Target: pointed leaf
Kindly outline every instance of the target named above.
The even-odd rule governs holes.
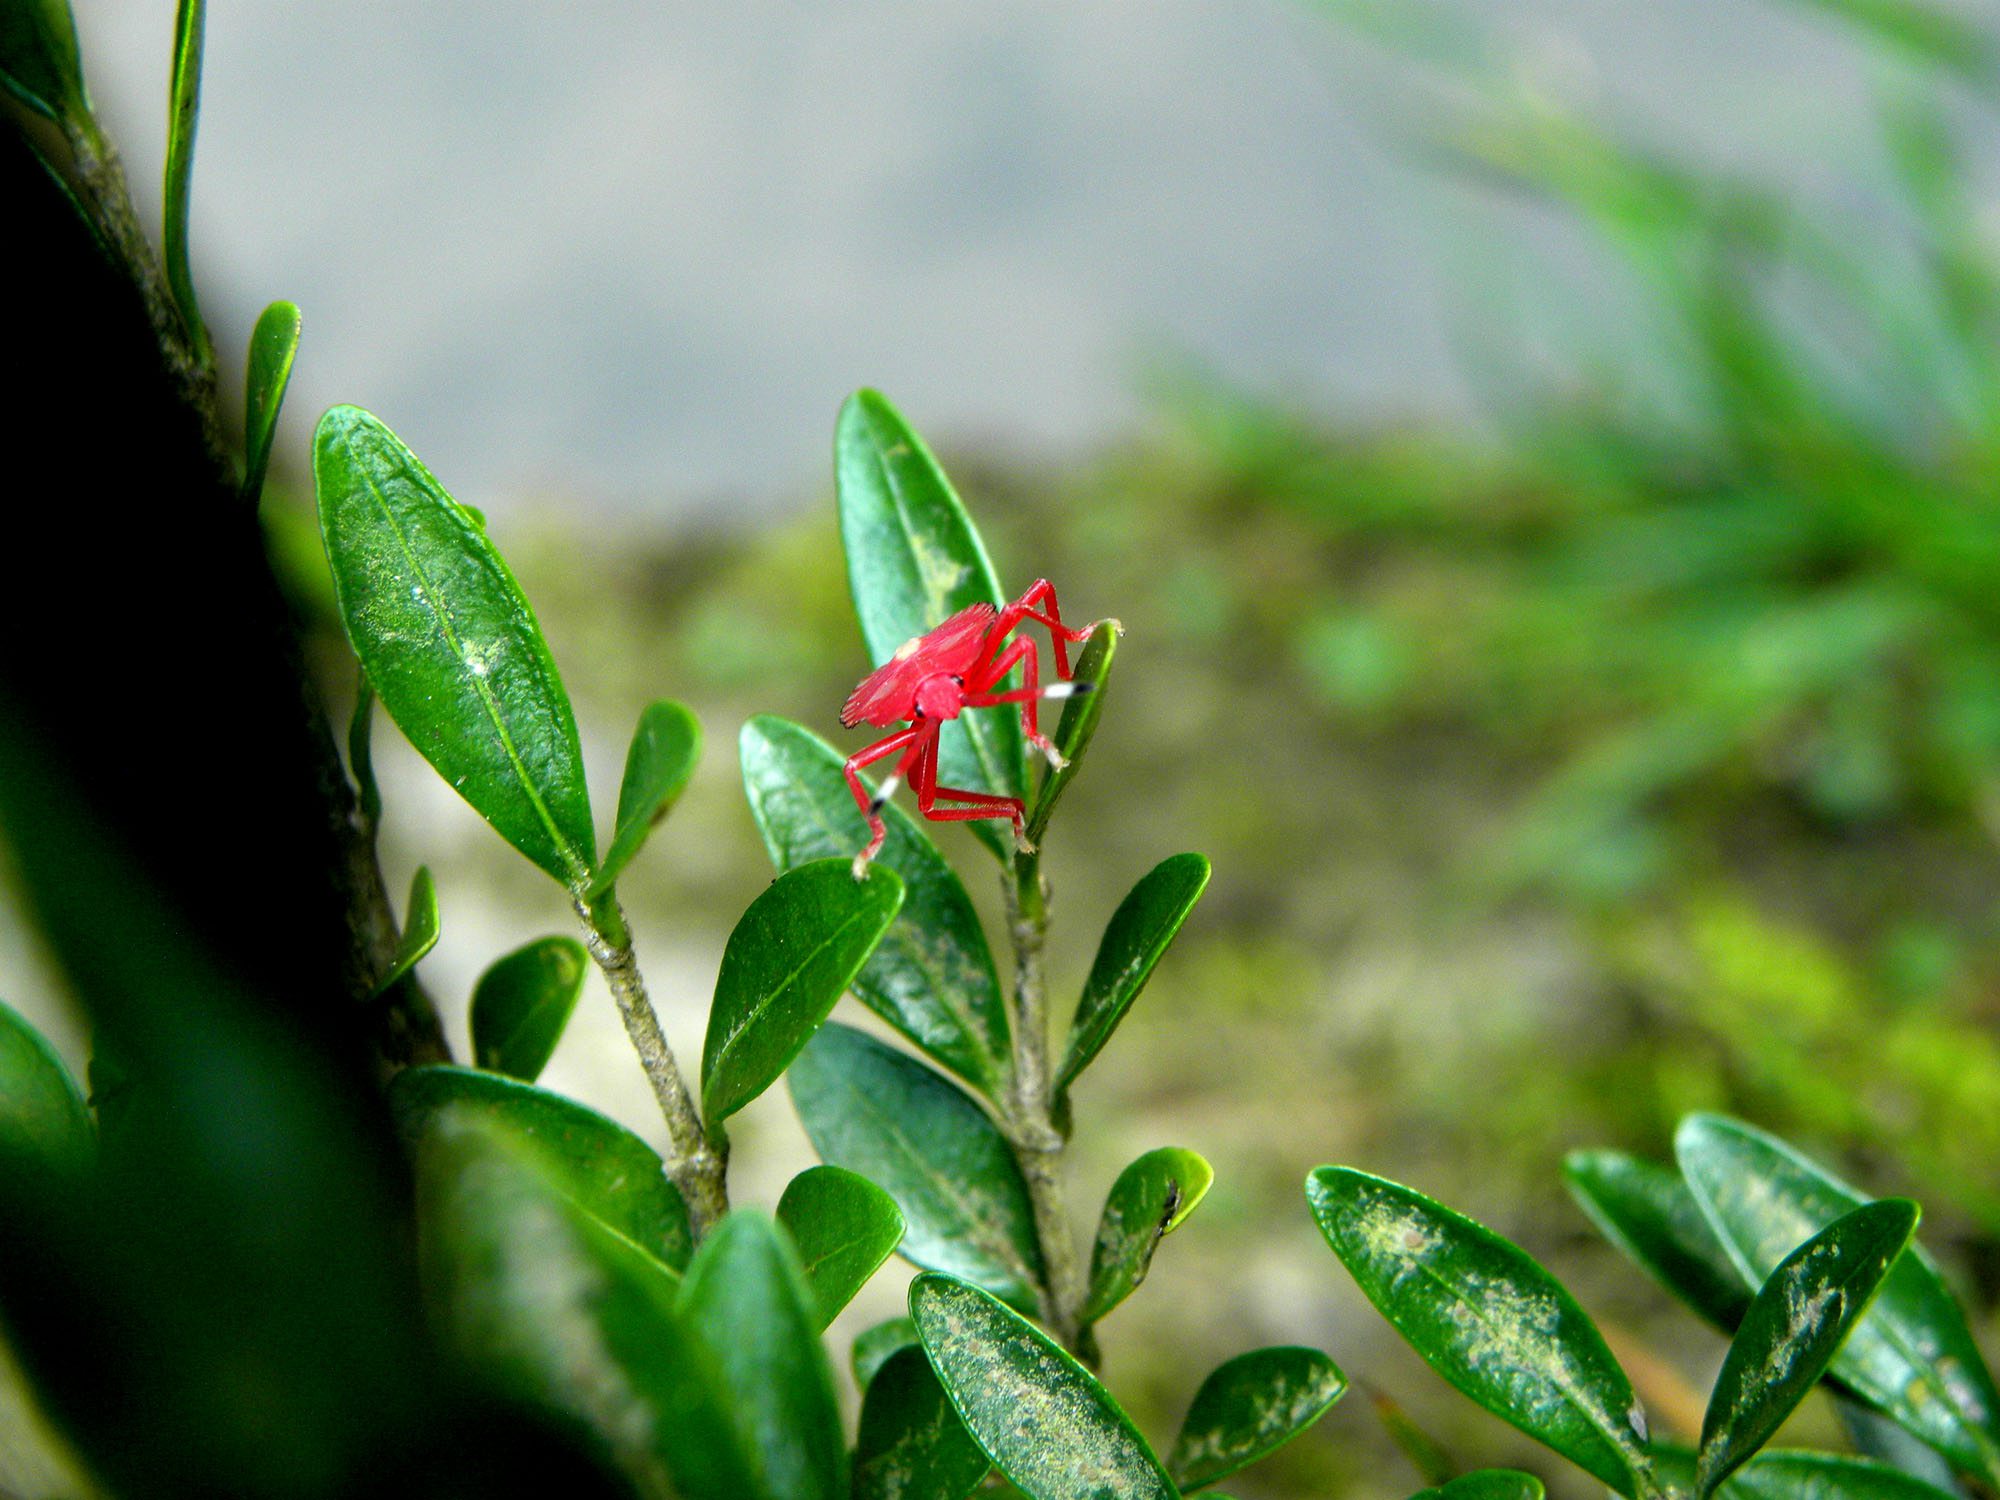
[[[871,1326],[856,1337],[850,1351],[850,1367],[857,1388],[864,1393],[881,1367],[900,1349],[916,1344],[918,1340],[914,1323],[906,1316],[900,1316]]]
[[[1375,1415],[1396,1448],[1430,1486],[1440,1487],[1458,1475],[1459,1469],[1441,1443],[1415,1421],[1399,1403],[1382,1390],[1364,1387]]]
[[[1545,1491],[1541,1481],[1529,1474],[1514,1470],[1486,1469],[1456,1477],[1437,1487],[1422,1491],[1412,1500],[1543,1500]]]
[[[921,1347],[905,1346],[892,1353],[866,1388],[861,1411],[852,1495],[857,1500],[964,1500],[987,1474],[991,1465],[958,1416]]]
[[[846,1500],[847,1458],[832,1373],[820,1340],[809,1294],[792,1247],[772,1220],[756,1211],[736,1210],[710,1231],[689,1264],[677,1308],[718,1359],[722,1389],[753,1442],[754,1459],[774,1500]]]
[[[471,1001],[470,1024],[476,1066],[532,1083],[545,1066],[559,1042],[580,995],[588,967],[587,955],[581,944],[566,936],[549,936],[529,942],[496,960],[478,979]]]
[[[1369,1299],[1438,1373],[1467,1396],[1629,1497],[1654,1491],[1644,1450],[1645,1422],[1632,1388],[1591,1320],[1552,1276],[1510,1240],[1406,1187],[1347,1168],[1321,1167],[1308,1177],[1307,1198],[1328,1242]]]
[[[1145,1153],[1123,1170],[1107,1197],[1093,1251],[1087,1296],[1080,1316],[1086,1324],[1103,1318],[1142,1283],[1160,1240],[1184,1221],[1205,1195],[1214,1177],[1208,1161],[1192,1151],[1167,1146]]]
[[[1187,853],[1168,857],[1141,879],[1112,915],[1101,941],[1073,1021],[1054,1089],[1064,1092],[1106,1043],[1143,987],[1205,888],[1210,875],[1209,861],[1201,854]]]
[[[822,1159],[862,1175],[893,1196],[908,1226],[898,1252],[919,1267],[945,1271],[978,1283],[1018,1306],[1036,1307],[1042,1272],[1032,1210],[1014,1153],[991,1119],[963,1092],[923,1065],[864,1033],[830,1022],[810,1042],[789,1071],[788,1084],[806,1132]]]
[[[41,1034],[13,1009],[0,1002],[0,1170],[10,1181],[31,1175],[44,1180],[69,1178],[83,1171],[95,1156],[95,1133],[87,1104],[65,1064]]]
[[[314,465],[322,530],[344,628],[381,703],[424,758],[508,841],[554,878],[575,891],[586,887],[595,858],[594,834],[574,715],[534,616],[514,578],[479,526],[385,425],[356,407],[335,407],[322,418],[315,439]]]
[[[710,1014],[701,1072],[703,1114],[710,1131],[774,1083],[822,1023],[900,908],[903,884],[891,870],[871,866],[863,880],[854,880],[849,862],[831,858],[781,874],[745,911],[726,944]]]
[[[1891,1199],[1865,1205],[1839,1219],[1788,1255],[1765,1281],[1748,1308],[1713,1387],[1704,1419],[1696,1485],[1697,1497],[1707,1500],[1719,1483],[1764,1445],[1810,1391],[1873,1299],[1883,1279],[1914,1233],[1920,1212],[1913,1202]]]
[[[877,392],[862,389],[845,402],[837,424],[835,457],[839,515],[852,595],[871,662],[878,667],[908,640],[925,634],[955,612],[978,602],[999,607],[1006,601],[981,540],[934,456],[891,404]],[[1016,709],[970,710],[941,728],[938,781],[943,784],[1012,798],[1025,795],[1025,746]],[[1004,862],[1011,857],[1010,843],[1000,827],[981,820],[972,829]]]
[[[669,699],[651,703],[643,712],[630,744],[621,785],[614,836],[591,885],[592,895],[608,891],[646,841],[654,827],[665,818],[691,778],[701,751],[702,737],[699,721],[690,709]]]
[[[1718,1329],[1733,1334],[1750,1302],[1750,1291],[1689,1189],[1676,1172],[1614,1150],[1573,1151],[1564,1161],[1563,1175],[1573,1197],[1607,1238],[1664,1287]]]
[[[460,1120],[492,1122],[537,1153],[550,1180],[581,1209],[676,1270],[686,1265],[693,1246],[687,1211],[658,1154],[636,1136],[597,1112],[553,1093],[491,1073],[449,1066],[429,1066],[402,1070],[389,1085],[389,1101],[405,1139],[415,1142],[434,1117],[449,1106]]]
[[[1956,1491],[1944,1490],[1888,1465],[1852,1457],[1802,1451],[1766,1451],[1756,1456],[1725,1483],[1719,1493],[1727,1500],[1957,1500]]]
[[[376,993],[381,994],[409,973],[436,945],[441,931],[435,883],[427,867],[420,866],[413,878],[398,946],[389,968],[377,985]]]
[[[1177,1492],[1157,1457],[1110,1394],[1049,1336],[987,1292],[951,1277],[930,1273],[915,1278],[910,1291],[910,1310],[929,1360],[967,1429],[994,1465],[1031,1500],[1082,1500],[1114,1496],[1121,1500],[1177,1500]]]
[[[1913,1244],[1889,1271],[1875,1302],[1829,1366],[1830,1375],[1970,1472],[2000,1478],[2000,1397],[1958,1305],[1923,1249]],[[1694,1115],[1683,1121],[1676,1137],[1676,1156],[1690,1187],[1748,1283],[1758,1286],[1794,1247],[1869,1200],[1781,1141],[1740,1122],[1713,1115]]]
[[[205,0],[178,0],[172,64],[168,135],[163,196],[164,211],[162,258],[169,286],[185,327],[199,345],[207,346],[192,280],[188,228],[194,150],[199,109],[205,28]]]
[[[1212,1372],[1197,1391],[1172,1450],[1168,1468],[1178,1486],[1188,1491],[1209,1485],[1261,1459],[1312,1426],[1346,1391],[1347,1380],[1332,1360],[1318,1350],[1301,1347],[1276,1347],[1252,1351],[1227,1361]]]
[[[1067,764],[1060,768],[1051,767],[1043,779],[1028,816],[1027,831],[1030,842],[1039,844],[1056,804],[1076,775],[1102,713],[1121,626],[1120,622],[1108,619],[1096,622],[1074,665],[1071,681],[1090,685],[1090,691],[1068,698],[1051,741]]]
[[[893,802],[883,808],[887,840],[874,866],[892,870],[905,882],[905,906],[852,984],[858,997],[927,1054],[993,1098],[1010,1071],[1010,1036],[1004,1002],[990,949],[964,885],[914,821]],[[781,872],[820,858],[851,857],[869,840],[866,822],[843,776],[841,754],[804,728],[774,716],[758,716],[743,727],[740,749],[745,790],[773,863]]]
[[[278,419],[297,353],[301,329],[301,310],[290,302],[276,301],[262,312],[251,336],[247,361],[245,403],[245,495],[254,501],[263,488]]]
[[[51,120],[81,124],[90,117],[73,16],[68,0],[10,0],[0,7],[0,86],[29,108]]]
[[[359,674],[355,704],[349,721],[347,738],[350,776],[354,783],[358,810],[368,826],[379,824],[382,811],[382,801],[372,762],[372,742],[374,694],[364,671]]]
[[[864,1178],[837,1166],[819,1165],[797,1174],[785,1188],[777,1207],[777,1219],[791,1235],[813,1297],[820,1329],[826,1328],[895,1249],[904,1232],[904,1219],[893,1198]]]

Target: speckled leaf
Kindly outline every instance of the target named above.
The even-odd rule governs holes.
[[[852,1493],[854,1500],[964,1500],[990,1471],[989,1461],[967,1431],[920,1346],[904,1346],[889,1356],[866,1389],[861,1409]]]
[[[440,775],[527,858],[573,891],[586,888],[595,862],[594,832],[573,711],[531,610],[514,578],[472,515],[452,499],[403,443],[382,422],[356,407],[335,407],[322,418],[315,437],[314,463],[321,527],[345,630],[383,707]]]
[[[253,502],[262,490],[275,436],[276,426],[299,346],[301,323],[300,309],[290,302],[278,301],[270,304],[258,318],[249,343],[246,371],[245,410],[245,463],[244,494]]]
[[[1210,875],[1209,861],[1198,853],[1183,853],[1164,860],[1137,883],[1116,910],[1106,927],[1071,1026],[1065,1052],[1054,1083],[1057,1093],[1064,1092],[1108,1041],[1205,889]]]
[[[821,1342],[804,1278],[789,1240],[767,1215],[741,1208],[727,1215],[704,1239],[688,1267],[676,1309],[716,1357],[723,1390],[750,1439],[753,1460],[774,1500],[846,1500],[847,1457],[832,1372]]]
[[[990,949],[963,883],[912,819],[892,802],[883,809],[887,840],[874,865],[892,870],[904,880],[906,895],[902,910],[852,983],[857,997],[933,1059],[995,1098],[1011,1068],[1007,1013]],[[868,842],[867,824],[843,776],[841,755],[805,728],[775,716],[758,716],[744,726],[740,743],[743,780],[751,807],[774,865],[782,872],[821,858],[851,857]]]
[[[548,1173],[566,1195],[581,1208],[674,1269],[685,1267],[693,1244],[686,1209],[655,1151],[612,1120],[561,1096],[493,1073],[448,1066],[432,1066],[402,1070],[390,1084],[389,1101],[406,1140],[419,1139],[427,1122],[449,1105],[459,1119],[496,1121],[509,1135],[542,1153]]]
[[[1991,1479],[2000,1478],[2000,1397],[1961,1311],[1929,1256],[1914,1243],[1889,1271],[1874,1304],[1829,1366],[1831,1376],[1963,1467]],[[1724,1116],[1694,1115],[1683,1121],[1676,1137],[1676,1152],[1683,1174],[1747,1282],[1757,1286],[1794,1247],[1869,1200],[1776,1138]]]
[[[1540,1479],[1524,1472],[1500,1469],[1483,1469],[1456,1477],[1439,1486],[1419,1492],[1412,1500],[1543,1500],[1545,1491]]]
[[[1109,1393],[1045,1333],[987,1292],[951,1277],[928,1273],[915,1279],[910,1290],[910,1312],[933,1368],[969,1432],[995,1466],[1031,1500],[1177,1500],[1178,1493],[1159,1460]]]
[[[1347,1380],[1331,1359],[1318,1350],[1302,1347],[1272,1347],[1239,1355],[1215,1369],[1198,1389],[1170,1454],[1168,1470],[1184,1492],[1207,1486],[1263,1458],[1306,1430],[1331,1408],[1347,1388]]]
[[[1030,841],[1039,844],[1057,803],[1078,772],[1103,710],[1121,626],[1117,620],[1097,620],[1089,638],[1072,664],[1071,681],[1089,685],[1090,691],[1068,698],[1051,740],[1068,764],[1060,768],[1051,767],[1044,776],[1030,809],[1027,830]]]
[[[87,1105],[67,1067],[49,1043],[16,1011],[0,1002],[0,1172],[12,1179],[31,1175],[42,1180],[67,1178],[83,1170],[95,1156],[95,1133]]]
[[[533,940],[494,961],[477,980],[470,1006],[470,1027],[476,1064],[481,1068],[533,1083],[558,1045],[581,992],[588,966],[588,957],[580,942],[562,935]]]
[[[1751,1302],[1716,1379],[1704,1417],[1696,1487],[1699,1500],[1707,1500],[1719,1483],[1767,1442],[1814,1385],[1875,1296],[1881,1282],[1910,1239],[1920,1216],[1916,1203],[1891,1198],[1871,1203],[1848,1213],[1790,1253],[1769,1275]]]
[[[380,994],[408,974],[437,944],[441,930],[435,883],[428,868],[420,866],[414,875],[405,911],[402,931],[391,964],[378,984],[376,992]]]
[[[899,1349],[917,1344],[918,1340],[914,1323],[905,1315],[875,1324],[856,1336],[850,1351],[850,1368],[857,1389],[865,1392],[877,1372]]]
[[[0,85],[26,106],[52,120],[82,123],[89,115],[73,15],[67,0],[9,0],[0,7]]]
[[[1030,1201],[1013,1152],[990,1118],[964,1093],[935,1072],[867,1034],[830,1022],[810,1042],[788,1072],[788,1085],[805,1130],[823,1160],[861,1174],[896,1199],[908,1226],[898,1252],[919,1267],[944,1271],[977,1283],[1018,1306],[1035,1308],[1042,1272]]]
[[[895,1249],[904,1232],[904,1219],[893,1198],[863,1177],[837,1166],[821,1165],[806,1169],[792,1179],[782,1194],[776,1210],[779,1222],[790,1232],[815,1302],[819,1327],[826,1328]]]
[[[702,744],[701,724],[691,710],[676,701],[660,700],[643,710],[631,741],[622,778],[613,839],[591,884],[593,895],[609,890],[684,790],[698,762]]]
[[[1574,1198],[1606,1237],[1671,1293],[1724,1333],[1734,1333],[1752,1294],[1687,1186],[1674,1171],[1613,1150],[1573,1151],[1564,1161],[1563,1176]]]
[[[786,872],[758,895],[738,921],[725,946],[710,1012],[701,1070],[702,1111],[710,1132],[775,1082],[827,1016],[900,908],[904,886],[892,870],[872,866],[861,881],[853,879],[849,860],[820,860]]]
[[[1081,1315],[1084,1322],[1097,1322],[1131,1294],[1144,1279],[1159,1241],[1182,1223],[1204,1197],[1214,1178],[1210,1164],[1195,1152],[1167,1146],[1143,1154],[1122,1171],[1107,1197],[1095,1240],[1087,1293]]]
[[[1308,1176],[1307,1198],[1328,1242],[1369,1299],[1440,1375],[1476,1402],[1582,1467],[1623,1495],[1650,1494],[1653,1486],[1644,1451],[1645,1420],[1630,1384],[1590,1319],[1552,1276],[1510,1240],[1408,1188],[1349,1168],[1321,1167]]]
[[[844,403],[837,425],[835,451],[838,505],[852,596],[871,663],[880,666],[904,643],[931,630],[956,611],[978,602],[1000,606],[1006,601],[982,542],[936,459],[892,405],[877,392],[862,389]],[[967,711],[941,729],[939,783],[1013,798],[1025,795],[1025,745],[1016,708]],[[1004,821],[981,820],[969,826],[1003,861],[1011,857],[1011,840]]]

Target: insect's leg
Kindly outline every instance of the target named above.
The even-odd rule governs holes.
[[[1015,624],[1021,617],[1034,618],[1050,630],[1058,676],[1067,681],[1071,675],[1067,648],[1069,643],[1086,641],[1091,632],[1089,627],[1079,630],[1067,627],[1062,621],[1053,584],[1047,578],[1036,581],[1009,609],[1016,611]],[[1047,612],[1043,614],[1037,607],[1045,601]]]
[[[970,804],[962,807],[936,808],[925,813],[933,821],[963,821],[994,817],[1008,817],[1012,821],[1017,847],[1025,852],[1032,852],[1033,846],[1027,841],[1025,831],[1025,805],[1022,799],[932,784],[930,789],[933,799]]]
[[[1068,763],[1038,727],[1038,704],[1042,694],[1039,682],[1039,652],[1031,638],[1018,638],[982,675],[968,678],[966,705],[972,707],[986,707],[1002,701],[1019,703],[1023,727],[1029,743],[1046,757],[1053,768],[1060,769]],[[986,695],[985,688],[1005,678],[1016,662],[1022,663],[1024,687],[997,695]]]
[[[882,794],[871,794],[861,780],[858,773],[864,767],[907,747],[924,736],[927,726],[921,723],[882,739],[849,757],[842,768],[857,805],[867,818],[871,839],[854,861],[854,872],[856,880],[864,878],[867,865],[878,854],[886,836],[886,828],[880,816],[880,805],[894,786],[886,782]],[[935,736],[935,725],[929,725],[929,732]]]

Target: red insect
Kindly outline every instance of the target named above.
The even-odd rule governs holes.
[[[872,838],[853,863],[859,880],[886,839],[880,809],[904,779],[915,789],[919,811],[934,822],[1010,817],[1018,847],[1028,850],[1023,799],[937,785],[938,739],[941,726],[967,709],[1018,703],[1028,741],[1058,768],[1066,762],[1037,726],[1038,701],[1090,691],[1093,684],[1071,683],[1068,645],[1088,639],[1090,629],[1074,630],[1062,624],[1053,585],[1042,579],[1004,609],[981,603],[963,609],[924,635],[905,642],[886,663],[861,681],[841,711],[842,726],[909,724],[853,755],[845,762],[845,774],[857,802],[867,817]],[[1041,687],[1037,646],[1031,638],[1006,639],[1030,618],[1049,627],[1059,683]],[[901,751],[901,757],[879,791],[871,797],[858,774],[861,768]],[[1023,665],[1023,687],[994,691],[1016,664]]]

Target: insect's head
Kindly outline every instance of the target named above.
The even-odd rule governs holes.
[[[957,717],[964,705],[963,679],[957,675],[938,673],[925,678],[917,687],[914,700],[916,711],[924,717],[936,721],[948,720]]]

